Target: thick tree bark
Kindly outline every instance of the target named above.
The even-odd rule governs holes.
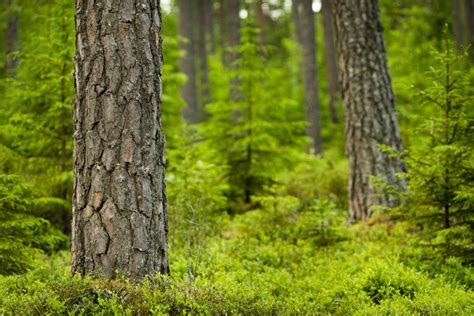
[[[333,5],[336,30],[340,77],[346,116],[346,150],[349,160],[349,214],[352,221],[367,219],[371,214],[370,208],[375,205],[388,206],[396,206],[399,202],[375,186],[371,177],[377,177],[382,178],[397,189],[402,190],[405,186],[404,181],[398,178],[396,174],[405,171],[405,166],[400,160],[382,152],[378,147],[379,143],[402,151],[402,144],[395,105],[388,68],[377,0],[334,0]]]
[[[210,36],[207,23],[207,15],[212,14],[208,11],[211,10],[210,1],[208,0],[197,0],[198,10],[198,19],[197,28],[198,32],[197,41],[199,68],[199,111],[201,117],[205,104],[209,103],[209,79],[208,75],[209,73],[207,60],[210,49]]]
[[[200,113],[198,105],[196,85],[195,43],[194,31],[196,12],[195,14],[196,5],[195,0],[178,0],[179,14],[179,28],[180,36],[185,39],[180,42],[180,50],[184,51],[185,55],[180,60],[180,71],[184,73],[187,77],[187,81],[182,87],[181,92],[181,96],[187,105],[182,112],[187,122],[191,124],[198,123],[200,120]]]
[[[470,51],[469,49],[470,57],[471,61],[474,61],[474,0],[464,0],[465,25],[466,42],[470,45]]]
[[[75,75],[76,97],[74,111],[74,174],[72,257],[72,272],[112,278],[122,275],[129,277],[134,281],[158,273],[169,274],[168,264],[166,187],[165,182],[165,143],[161,121],[161,81],[162,61],[160,0],[129,0],[101,2],[76,0],[76,62]]]
[[[339,119],[337,109],[337,102],[339,98],[339,94],[340,90],[339,86],[337,66],[337,55],[335,47],[333,29],[332,9],[331,0],[322,0],[322,23],[324,34],[324,45],[325,61],[327,74],[329,98],[329,106],[332,123],[338,123]]]
[[[292,4],[293,14],[298,40],[301,47],[303,56],[302,61],[302,66],[305,108],[305,116],[307,123],[306,133],[310,137],[311,141],[310,149],[311,147],[316,155],[323,152],[321,132],[319,89],[317,73],[315,23],[314,13],[312,10],[312,0],[293,0]]]
[[[453,27],[454,35],[457,51],[461,51],[462,46],[464,43],[464,35],[462,15],[461,4],[461,0],[452,0]]]

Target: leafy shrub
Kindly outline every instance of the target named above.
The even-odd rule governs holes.
[[[310,239],[316,246],[325,246],[348,239],[351,236],[346,227],[343,226],[346,219],[346,215],[344,211],[336,207],[335,203],[325,199],[313,199],[308,206],[308,210],[301,214],[297,230],[300,231],[300,235]]]
[[[20,315],[65,314],[135,314],[139,315],[160,314],[285,314],[400,314],[404,315],[429,313],[442,314],[471,315],[474,310],[472,303],[474,293],[444,279],[441,275],[429,278],[426,274],[407,267],[398,262],[398,239],[391,237],[383,242],[369,241],[362,244],[357,238],[339,243],[336,247],[315,249],[311,242],[299,241],[297,246],[286,240],[271,240],[261,241],[256,238],[242,238],[238,236],[210,237],[204,250],[209,259],[193,283],[187,278],[186,271],[179,268],[176,260],[171,262],[172,278],[158,277],[134,285],[125,280],[94,280],[77,276],[70,278],[65,268],[68,257],[50,261],[46,258],[37,268],[23,275],[0,277],[0,313]]]
[[[364,284],[362,289],[363,289],[375,304],[380,304],[382,300],[391,298],[396,295],[413,299],[418,289],[418,286],[416,280],[416,273],[409,273],[401,269],[396,269],[392,266],[386,267],[382,267],[378,266],[371,269],[372,271]]]
[[[330,200],[336,204],[336,207],[343,209],[347,208],[347,177],[348,169],[347,160],[340,155],[337,151],[326,150],[324,157],[305,155],[297,156],[295,167],[289,172],[282,174],[278,180],[284,186],[286,195],[294,196],[300,199],[305,204],[310,204],[312,199],[323,197]]]

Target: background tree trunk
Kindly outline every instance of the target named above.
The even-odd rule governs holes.
[[[310,137],[311,141],[310,147],[313,149],[315,154],[320,154],[323,150],[321,132],[319,89],[317,74],[315,23],[314,13],[312,9],[312,0],[293,0],[292,5],[293,16],[298,39],[301,47],[303,56],[302,61],[303,85],[304,89],[305,109],[305,115],[307,123],[306,133]]]
[[[198,32],[197,41],[199,68],[199,109],[200,115],[202,118],[205,104],[209,103],[209,76],[208,63],[207,59],[210,51],[210,36],[208,26],[208,20],[207,16],[213,13],[208,11],[212,9],[209,0],[197,0],[198,10],[198,19],[197,28]]]
[[[464,0],[465,25],[465,29],[466,43],[470,45],[469,54],[470,52],[470,60],[474,62],[474,0]]]
[[[225,1],[223,0],[219,0],[219,9],[218,13],[219,17],[219,43],[221,54],[222,61],[226,60],[225,59],[225,54],[226,54],[225,50],[227,34],[226,23],[226,8]]]
[[[457,51],[461,51],[462,45],[464,44],[463,23],[461,5],[461,0],[452,0],[452,4],[453,24],[453,28],[456,45]]]
[[[15,52],[19,50],[19,32],[20,28],[19,21],[19,16],[18,12],[14,11],[8,16],[4,33],[4,44],[5,60],[4,71],[6,75],[15,76],[15,70],[17,67],[18,62],[18,58],[11,55],[14,51]],[[3,7],[6,9],[11,7],[15,3],[12,1],[4,0]]]
[[[241,42],[240,21],[240,0],[224,0],[225,18],[225,34],[223,61],[225,67],[235,70],[235,61],[239,58],[239,54],[238,50]],[[232,100],[239,100],[241,97],[238,86],[239,78],[234,76],[231,80],[231,87],[230,96]]]
[[[265,44],[265,18],[263,10],[263,0],[257,0],[256,5],[256,17],[257,23],[259,30],[259,42],[260,46],[264,46]]]
[[[237,48],[240,44],[240,0],[224,0],[225,14],[225,34],[224,51]],[[231,67],[232,65],[238,57],[238,53],[234,51],[229,52],[227,51],[224,55],[224,66]]]
[[[204,29],[206,35],[207,49],[208,53],[215,53],[216,49],[215,48],[215,43],[214,20],[214,4],[213,0],[203,0],[203,8],[202,13],[204,17],[203,19]]]
[[[352,221],[367,219],[371,214],[370,207],[375,205],[390,206],[396,206],[398,202],[377,188],[369,178],[373,176],[382,178],[397,189],[404,189],[405,183],[395,175],[405,171],[405,166],[400,160],[381,152],[377,146],[382,144],[402,151],[402,144],[395,105],[388,68],[377,0],[335,0],[333,5],[337,38],[337,45],[343,97],[346,115],[346,151],[349,161],[349,214]]]
[[[182,87],[181,92],[181,96],[185,102],[186,106],[183,111],[184,117],[188,123],[192,124],[200,122],[200,114],[197,97],[196,83],[195,42],[194,29],[196,25],[195,20],[196,15],[195,11],[196,7],[196,0],[178,0],[179,14],[179,34],[184,39],[180,41],[180,50],[184,51],[185,55],[180,60],[180,71],[187,76],[187,81]]]
[[[339,97],[340,90],[339,86],[337,64],[337,55],[335,47],[333,29],[332,9],[331,0],[322,0],[322,23],[324,34],[324,51],[327,75],[329,95],[329,106],[332,123],[338,123],[339,119],[337,109],[337,101]]]
[[[161,80],[162,62],[160,1],[146,0],[112,0],[100,6],[91,1],[76,0],[76,64],[75,75],[76,97],[74,111],[74,174],[72,257],[72,272],[113,278],[119,275],[125,275],[135,281],[159,273],[168,274],[167,212],[164,167],[165,163],[165,142],[161,122]]]

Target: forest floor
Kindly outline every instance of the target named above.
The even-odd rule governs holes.
[[[155,281],[133,286],[125,280],[112,281],[71,278],[69,272],[69,254],[65,252],[39,258],[37,268],[23,275],[0,277],[0,314],[99,314],[232,314],[340,314],[373,315],[380,314],[413,315],[474,315],[474,272],[454,258],[443,258],[435,256],[428,260],[429,248],[417,246],[400,225],[380,223],[371,225],[361,224],[347,228],[343,233],[325,232],[328,238],[322,239],[314,234],[301,239],[287,238],[284,227],[277,222],[254,221],[262,215],[257,211],[252,211],[228,221],[221,233],[201,240],[190,249],[187,244],[180,248],[172,242],[170,249],[171,278],[156,277]]]

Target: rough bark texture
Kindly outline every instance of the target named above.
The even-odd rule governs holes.
[[[474,0],[464,0],[465,25],[466,42],[470,45],[470,51],[469,49],[470,57],[471,61],[474,61]]]
[[[197,30],[198,32],[197,41],[199,68],[199,104],[200,116],[204,115],[202,114],[205,104],[209,103],[209,77],[208,64],[207,60],[210,49],[210,34],[208,33],[207,18],[206,16],[210,14],[209,10],[211,10],[210,1],[208,0],[197,0],[198,10],[198,17]]]
[[[458,51],[461,51],[462,46],[464,43],[464,35],[462,15],[461,4],[461,0],[452,0],[452,4],[453,24],[453,30],[456,43],[456,47]]]
[[[17,67],[18,61],[17,57],[13,57],[11,54],[19,49],[18,44],[19,46],[19,16],[17,12],[12,12],[7,18],[6,28],[4,32],[4,49],[6,57],[5,62],[4,70],[6,74],[10,75],[14,75],[14,71]],[[10,7],[14,3],[11,1],[7,1],[5,0],[3,4],[4,8]]]
[[[323,150],[321,134],[319,88],[317,74],[315,24],[315,16],[312,10],[312,0],[293,0],[292,4],[293,14],[298,41],[302,49],[302,64],[303,82],[305,106],[305,116],[307,123],[306,133],[310,137],[311,141],[310,147],[313,149],[315,154],[320,154]]]
[[[329,99],[329,106],[332,123],[338,123],[339,119],[337,109],[337,102],[339,98],[340,89],[339,86],[337,64],[337,55],[335,47],[333,29],[332,9],[331,0],[322,0],[322,23],[324,34],[324,46],[325,60],[328,84]]]
[[[165,162],[165,143],[161,121],[161,78],[162,62],[160,1],[156,0],[124,0],[96,1],[76,0],[76,64],[75,75],[76,97],[74,111],[74,174],[72,257],[72,272],[110,278],[122,275],[129,277],[134,281],[158,273],[169,274],[168,262],[166,190],[164,170]]]
[[[195,44],[194,28],[195,26],[195,0],[178,0],[179,14],[179,30],[180,36],[184,39],[180,43],[180,50],[184,51],[185,55],[180,60],[180,71],[187,76],[187,81],[182,87],[181,92],[181,96],[187,105],[182,112],[187,122],[191,124],[198,123],[200,120],[200,113],[198,105],[196,85]]]
[[[333,5],[336,30],[341,84],[346,116],[345,122],[346,128],[346,151],[349,161],[349,214],[352,221],[367,219],[371,214],[370,207],[375,205],[390,206],[396,206],[399,202],[378,189],[369,178],[373,176],[382,178],[397,189],[404,189],[405,183],[395,175],[405,171],[405,167],[399,159],[391,157],[378,149],[379,144],[387,145],[398,150],[402,150],[402,143],[400,135],[398,121],[388,68],[377,0],[335,0]]]

